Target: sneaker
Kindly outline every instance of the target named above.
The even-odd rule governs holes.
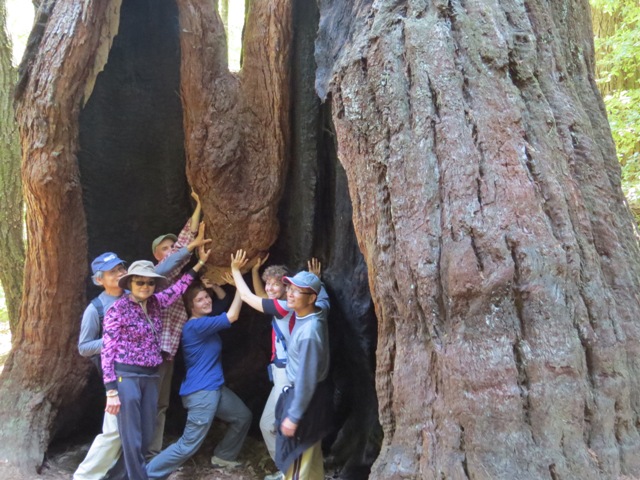
[[[211,459],[211,463],[214,468],[223,468],[230,469],[242,467],[243,463],[231,460],[225,460],[218,457],[214,455]]]
[[[274,473],[266,476],[265,475],[264,480],[284,480],[285,477],[283,473],[279,471],[278,471]]]

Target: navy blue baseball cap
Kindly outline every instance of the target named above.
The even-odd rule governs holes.
[[[121,264],[125,264],[125,261],[119,258],[115,253],[111,252],[105,252],[94,259],[91,264],[92,271],[94,275],[99,271],[108,271]]]

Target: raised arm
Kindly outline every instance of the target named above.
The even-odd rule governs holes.
[[[265,312],[262,305],[262,298],[252,293],[244,280],[240,269],[247,264],[246,253],[244,250],[240,249],[236,253],[231,255],[231,270],[236,287],[241,296],[242,300],[253,308],[261,312]]]
[[[258,257],[252,269],[252,280],[254,291],[256,295],[262,298],[268,298],[259,272],[261,266],[265,263],[269,256],[268,253],[263,259]]]
[[[234,323],[238,319],[242,303],[242,298],[238,289],[236,292],[232,304],[227,312],[227,316],[229,320],[229,322]]]
[[[198,195],[192,189],[191,193],[191,197],[196,201],[196,206],[192,215],[191,220],[191,231],[194,235],[198,232],[200,221],[202,208],[201,207],[201,203]]]
[[[199,225],[196,229],[197,235],[187,246],[187,250],[192,253],[195,249],[208,244],[213,240],[209,238],[205,238],[205,223],[201,221]]]
[[[161,308],[166,308],[180,299],[197,274],[204,265],[210,254],[210,250],[205,250],[203,246],[199,251],[199,255],[200,259],[192,269],[186,273],[177,281],[161,292],[154,294],[154,296],[158,301]]]

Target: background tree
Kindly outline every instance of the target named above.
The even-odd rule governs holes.
[[[12,45],[6,29],[6,9],[5,0],[0,0],[0,7],[0,283],[3,289],[8,308],[10,329],[14,333],[18,320],[22,288],[24,261],[22,186],[20,176],[20,144],[13,106],[13,89],[17,79],[17,72],[12,63]]]
[[[635,1],[591,0],[595,41],[596,68],[597,82],[604,99],[619,160],[622,166],[622,186],[636,220],[640,220],[640,44],[640,5]]]

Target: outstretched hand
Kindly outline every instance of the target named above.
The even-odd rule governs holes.
[[[267,253],[264,257],[264,258],[257,257],[254,264],[252,268],[253,271],[258,271],[263,264],[264,266],[264,264],[269,257],[269,253]]]
[[[201,203],[198,195],[192,188],[191,192],[191,196],[194,200],[195,201],[197,206],[201,205]]]
[[[198,257],[201,262],[206,263],[210,255],[211,251],[211,249],[206,250],[203,244],[198,247]]]
[[[205,224],[204,222],[200,222],[198,229],[198,233],[196,237],[194,239],[192,243],[193,246],[198,247],[206,245],[213,241],[209,238],[205,239]]]
[[[233,278],[233,277],[229,271],[225,271],[221,276],[224,281],[229,284],[233,286],[235,286],[235,281]]]
[[[314,274],[319,278],[321,277],[321,265],[320,261],[316,258],[315,257],[308,261],[308,271]]]
[[[247,264],[248,260],[246,257],[246,253],[243,249],[239,249],[235,254],[231,254],[231,269],[240,271],[243,267]]]

